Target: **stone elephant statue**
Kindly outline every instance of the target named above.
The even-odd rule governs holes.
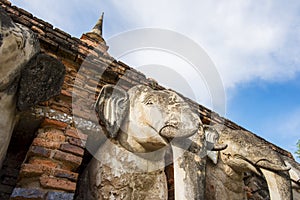
[[[6,153],[14,127],[17,120],[17,110],[21,111],[48,99],[53,96],[59,94],[61,86],[64,80],[65,68],[63,64],[57,60],[49,56],[40,53],[39,41],[33,32],[25,26],[15,23],[12,20],[0,6],[0,108],[1,112],[0,119],[0,169]]]
[[[250,172],[265,178],[268,186],[270,198],[272,200],[291,200],[292,198],[291,182],[289,176],[290,167],[287,167],[279,154],[273,150],[261,139],[249,132],[242,130],[233,130],[227,127],[215,126],[208,131],[214,132],[217,131],[219,135],[219,144],[226,144],[229,146],[224,150],[219,152],[219,156],[216,164],[208,163],[206,170],[206,191],[208,200],[223,199],[238,200],[247,199],[243,180],[245,173]]]
[[[127,91],[114,86],[108,85],[103,87],[99,95],[95,108],[101,122],[104,123],[108,140],[101,146],[96,154],[89,164],[87,172],[89,181],[89,196],[84,198],[91,199],[158,199],[167,199],[168,192],[167,187],[166,177],[164,173],[165,162],[164,158],[166,150],[172,140],[193,137],[199,130],[201,126],[201,122],[198,116],[180,96],[174,92],[167,90],[156,91],[147,86],[139,85],[133,87]]]

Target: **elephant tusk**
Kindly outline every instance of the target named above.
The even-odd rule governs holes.
[[[266,159],[260,159],[262,160],[258,160],[254,165],[258,167],[272,171],[278,171],[276,172],[283,171],[288,171],[292,168],[290,167],[277,165],[273,163]]]
[[[285,172],[281,173],[279,173],[273,172],[267,169],[261,168],[261,172],[262,172],[267,182],[268,187],[270,195],[270,199],[273,200],[279,200],[277,199],[284,200],[291,200],[293,199],[292,194],[292,187],[291,182],[285,175],[289,174]],[[262,161],[260,162],[265,162],[263,161]]]
[[[226,144],[220,144],[222,145],[217,144],[219,145],[214,145],[214,146],[211,151],[220,151],[224,150],[229,146]]]

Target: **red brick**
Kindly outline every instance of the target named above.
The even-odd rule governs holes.
[[[27,20],[29,18],[23,15],[19,16],[21,17],[12,16],[12,18],[14,21],[15,22],[25,25],[27,27],[31,27],[31,23]]]
[[[33,177],[42,175],[44,172],[43,167],[38,165],[27,164],[23,164],[21,167],[20,173],[20,177]]]
[[[61,150],[65,152],[72,153],[76,155],[83,156],[84,154],[84,150],[81,148],[80,147],[69,144],[63,144],[60,146],[60,150]]]
[[[85,140],[86,141],[88,137],[89,136],[83,133],[79,130],[74,128],[71,129],[67,129],[65,133],[66,135],[72,137],[77,138],[83,140]]]
[[[62,59],[62,63],[65,65],[67,74],[72,71],[76,73],[74,74],[76,75],[76,74],[78,70],[81,66],[79,64],[72,61],[70,61],[67,59]],[[77,76],[75,76],[71,76],[74,78]]]
[[[69,153],[66,153],[61,151],[57,151],[54,156],[53,158],[57,160],[61,161],[67,164],[68,165],[70,165],[71,169],[72,170],[76,170],[80,165],[82,161],[82,158]]]
[[[65,136],[63,132],[63,131],[57,129],[51,128],[53,129],[43,130],[46,131],[41,133],[36,137],[46,139],[47,141],[58,142],[65,142],[66,137]]]
[[[89,49],[86,47],[82,45],[77,45],[76,47],[78,52],[82,54],[88,55],[89,53]]]
[[[43,30],[36,26],[32,26],[31,29],[35,32],[39,34],[44,36],[45,34],[45,32]]]
[[[33,17],[33,21],[34,20],[40,23],[41,24],[42,24],[47,27],[52,28],[53,28],[53,24],[52,26],[51,24],[40,19],[36,17]]]
[[[71,38],[71,35],[65,32],[58,28],[55,28],[54,31],[58,32],[63,35],[69,38]]]
[[[51,160],[47,159],[43,159],[34,157],[35,158],[31,158],[29,161],[30,164],[36,165],[43,166],[51,168],[55,168],[58,167],[58,163],[54,162]]]
[[[41,126],[44,127],[53,127],[57,128],[64,129],[68,126],[68,124],[63,122],[47,118],[43,121],[43,122]]]
[[[52,40],[41,35],[38,35],[39,40],[41,45],[44,49],[48,51],[48,50],[51,51],[56,52],[58,48],[58,44]],[[50,53],[48,52],[47,52],[48,54]]]
[[[35,156],[46,157],[50,157],[51,153],[51,150],[43,147],[35,146],[31,146],[31,147],[28,152],[28,156]]]
[[[85,148],[86,144],[86,141],[76,138],[72,137],[68,137],[67,140],[68,143],[74,145],[84,148]]]
[[[63,43],[65,44],[60,44],[57,54],[58,55],[63,58],[66,58],[72,61],[74,61],[76,58],[77,54],[70,50],[69,49],[68,45],[70,44],[66,43]]]
[[[58,178],[64,178],[68,179],[72,181],[77,181],[78,177],[78,173],[71,172],[67,170],[58,169],[54,169],[52,175]]]
[[[55,178],[47,176],[44,176],[40,177],[40,183],[42,187],[46,188],[62,190],[66,191],[75,192],[76,188],[76,184],[77,183],[66,180],[57,178]]]
[[[61,90],[61,94],[65,96],[72,97],[72,96],[71,92],[65,90]]]
[[[55,142],[49,141],[45,139],[41,138],[35,138],[32,143],[33,146],[37,146],[44,147],[51,149],[58,149],[60,147],[61,143],[62,142]]]

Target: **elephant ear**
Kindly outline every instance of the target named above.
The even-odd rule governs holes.
[[[116,137],[121,125],[126,117],[128,113],[129,107],[129,97],[126,91],[116,86],[110,85],[106,85],[101,90],[95,105],[95,110],[99,119],[99,120],[103,122],[107,131],[109,139],[110,138],[114,138]]]
[[[204,125],[204,131],[206,140],[206,144],[207,156],[212,160],[214,164],[217,164],[218,156],[218,151],[221,151],[227,148],[227,144],[218,144],[219,136],[219,132],[214,128],[210,126],[206,125]]]
[[[204,131],[206,140],[206,144],[207,156],[212,160],[214,164],[217,164],[218,156],[218,152],[214,151],[212,151],[214,147],[215,143],[217,143],[218,139],[219,139],[219,135],[217,131],[213,128],[210,126],[204,126]]]

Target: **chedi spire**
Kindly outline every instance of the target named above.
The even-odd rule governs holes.
[[[102,33],[103,25],[104,12],[102,12],[102,13],[96,24],[93,28],[91,32],[92,33],[94,33],[102,37]]]
[[[84,41],[90,45],[93,46],[97,47],[100,43],[104,45],[106,50],[108,49],[104,40],[102,36],[103,31],[103,23],[104,13],[103,11],[100,17],[95,25],[91,31],[86,33],[82,35],[80,39],[83,41]]]

